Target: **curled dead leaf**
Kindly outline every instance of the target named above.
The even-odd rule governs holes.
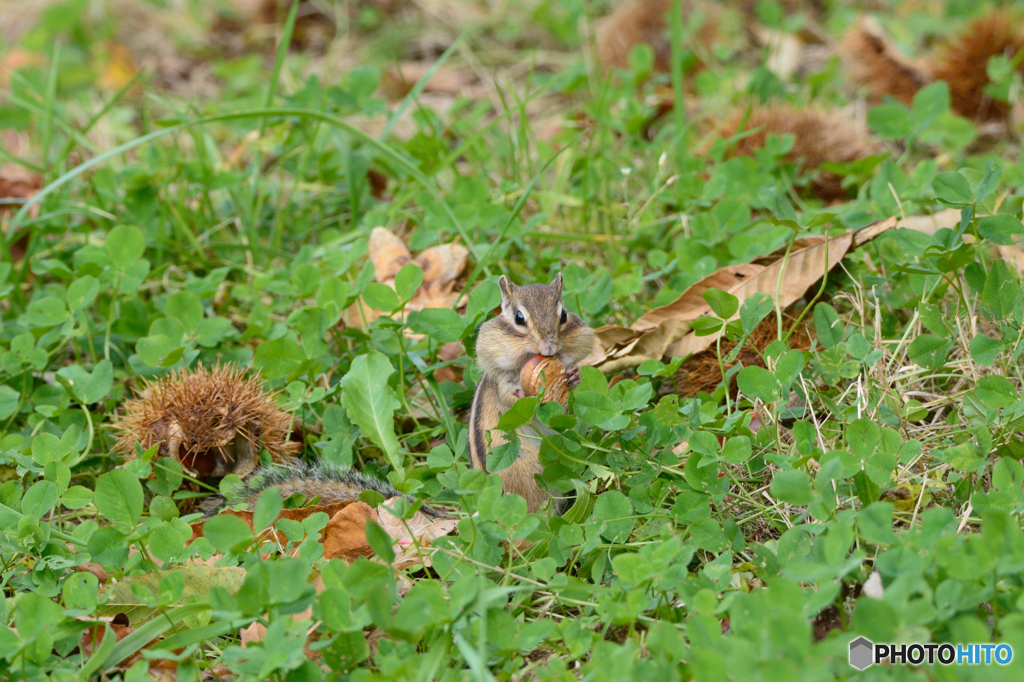
[[[815,282],[837,265],[848,252],[896,226],[897,218],[889,218],[861,229],[830,238],[815,235],[798,239],[786,257],[786,247],[746,264],[727,266],[691,286],[673,302],[648,312],[628,328],[614,325],[605,326],[596,330],[595,351],[582,364],[591,364],[607,374],[636,366],[649,359],[660,360],[664,357],[680,357],[701,351],[715,343],[716,334],[700,337],[691,332],[690,323],[712,311],[701,295],[710,288],[723,290],[737,297],[740,303],[756,293],[764,293],[779,299],[775,302],[784,309],[801,298]]]
[[[372,231],[368,241],[368,255],[374,266],[376,281],[394,288],[396,275],[407,263],[415,263],[423,272],[423,280],[410,301],[404,307],[404,313],[431,308],[451,308],[459,298],[460,292],[456,291],[458,281],[468,264],[469,248],[459,244],[442,244],[428,248],[414,258],[402,239],[386,228],[376,227]],[[383,313],[368,306],[361,300],[347,310],[346,323],[350,326],[361,326],[374,320]]]
[[[110,574],[103,569],[101,565],[95,562],[86,562],[75,567],[75,570],[79,572],[86,572],[94,574],[101,584],[106,583],[110,580]]]

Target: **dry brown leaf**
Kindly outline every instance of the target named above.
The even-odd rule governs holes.
[[[383,283],[392,281],[399,270],[412,259],[411,254],[402,239],[386,228],[380,227],[374,227],[368,241],[368,254],[374,266],[376,281]]]
[[[13,164],[6,164],[3,169],[4,175],[0,176],[0,199],[29,199],[37,193],[41,187],[41,179],[37,176],[26,176],[24,170],[19,167],[12,168]],[[29,234],[23,230],[23,234],[10,245],[9,250],[13,261],[17,262],[24,258],[28,244]],[[0,219],[9,213],[13,214],[21,206],[4,204],[0,204]],[[29,215],[34,218],[38,215],[39,206],[35,205],[29,210]],[[4,222],[3,230],[6,234],[8,225]],[[6,140],[0,140],[1,145]]]
[[[451,308],[461,295],[455,289],[459,279],[466,267],[469,254],[468,248],[459,244],[444,244],[430,247],[414,258],[401,238],[386,228],[376,227],[372,231],[368,241],[368,253],[375,270],[375,281],[394,288],[394,278],[402,267],[411,262],[420,267],[424,275],[422,283],[404,309],[405,313],[430,308]],[[363,322],[369,323],[382,315],[381,311],[370,309],[361,299],[347,310],[346,323],[350,326],[362,326]]]
[[[434,62],[402,62],[385,72],[381,80],[381,88],[392,101],[406,96],[415,84],[434,66]],[[470,95],[479,94],[472,91],[480,89],[472,87],[479,81],[471,69],[461,68],[440,67],[431,77],[423,91],[456,95],[463,94]]]
[[[276,519],[287,519],[299,522],[318,512],[322,512],[331,517],[354,502],[342,502],[337,504],[308,506],[297,509],[283,509]],[[253,512],[247,511],[238,511],[227,509],[219,513],[231,515],[244,521],[249,528],[253,531]],[[203,528],[205,520],[191,524],[193,535],[189,542],[190,543],[203,536]],[[282,534],[277,540],[283,545],[288,541]]]
[[[744,265],[727,266],[688,288],[676,301],[647,313],[629,328],[608,326],[597,329],[596,352],[584,361],[608,373],[635,366],[648,359],[660,360],[664,357],[680,357],[703,350],[715,342],[716,335],[698,337],[689,330],[692,321],[712,311],[700,295],[709,288],[719,288],[737,297],[741,305],[746,298],[760,291],[771,296],[784,309],[801,298],[812,284],[833,268],[852,249],[897,226],[897,218],[888,218],[857,231],[830,238],[814,236],[798,239],[788,258],[784,260],[785,248]]]
[[[95,625],[83,631],[79,644],[81,654],[87,658],[93,654],[106,635],[106,628],[100,625]],[[165,679],[172,680],[176,678],[177,662],[165,659],[153,659],[148,662],[149,674],[150,679],[160,680]],[[133,632],[135,628],[111,622],[110,618],[98,618],[103,621],[111,628],[117,641],[121,641],[125,637]],[[128,657],[115,664],[114,668],[123,671],[127,670],[143,658],[141,652],[137,651]],[[155,639],[143,648],[151,648],[160,641]]]
[[[254,622],[242,629],[240,635],[240,643],[242,648],[246,648],[251,644],[263,641],[267,628],[258,622]]]
[[[110,579],[110,574],[103,569],[101,565],[95,562],[86,562],[75,567],[75,571],[92,573],[98,579],[101,584],[107,583]]]
[[[954,228],[959,224],[962,212],[958,209],[946,209],[931,215],[920,215],[910,216],[899,221],[898,227],[904,228],[932,235],[940,229],[947,228]]]
[[[1020,244],[1013,244],[1009,245],[997,245],[996,248],[1000,258],[1008,263],[1013,265],[1019,274],[1024,275],[1024,250]]]
[[[404,522],[391,512],[398,497],[386,500],[378,510],[377,523],[393,538],[397,541],[396,556],[394,567],[400,570],[421,562],[421,554],[416,548],[430,545],[434,539],[450,534],[458,524],[458,519],[431,518],[418,511],[409,519]],[[425,554],[422,558],[425,565],[430,566],[430,556]]]
[[[466,268],[469,252],[467,247],[457,244],[445,244],[428,248],[411,261],[421,268],[424,274],[423,282],[410,303],[406,306],[409,311],[433,307],[442,307],[434,301],[440,298],[444,299],[443,307],[449,307],[455,299],[450,295],[458,278]]]
[[[453,360],[465,354],[465,350],[460,342],[449,342],[442,345],[438,352],[438,360],[446,362]],[[447,381],[451,381],[456,382],[461,380],[461,367],[455,365],[440,368],[434,372],[434,377],[438,382]]]
[[[354,502],[333,515],[323,532],[324,558],[329,559],[337,557],[350,562],[361,556],[369,557],[375,555],[365,536],[365,524],[367,519],[377,522],[377,513],[373,508],[362,502]]]

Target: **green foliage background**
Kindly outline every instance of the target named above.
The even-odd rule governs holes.
[[[495,87],[502,109],[483,99],[457,98],[443,115],[422,105],[419,88],[393,107],[377,91],[397,47],[430,28],[415,20],[391,21],[368,3],[352,15],[362,65],[339,70],[307,52],[287,52],[294,15],[284,22],[277,53],[212,54],[220,95],[183,99],[141,76],[115,93],[97,96],[87,55],[116,29],[117,15],[89,13],[81,1],[48,10],[19,46],[46,59],[14,72],[0,108],[0,127],[27,136],[37,156],[20,160],[43,177],[43,191],[5,215],[5,247],[25,235],[27,258],[0,261],[0,476],[0,674],[13,679],[145,678],[146,659],[119,673],[114,666],[145,647],[146,658],[176,660],[178,680],[216,670],[249,679],[528,679],[649,679],[1020,678],[1021,658],[1006,667],[873,667],[860,674],[846,663],[848,641],[1008,642],[1024,657],[1024,566],[1021,368],[1024,304],[1017,268],[996,250],[1020,239],[1023,175],[1017,137],[992,140],[951,112],[944,83],[921,90],[910,107],[891,102],[869,109],[866,119],[889,153],[844,167],[852,198],[827,208],[801,192],[810,174],[781,160],[793,140],[772,138],[756,157],[726,159],[690,116],[772,98],[803,105],[844,106],[852,97],[833,57],[812,73],[785,82],[761,66],[764,53],[744,47],[739,10],[728,10],[735,29],[675,94],[688,105],[650,125],[666,76],[650,74],[651,51],[635,51],[631,70],[606,79],[585,56],[587,23],[608,7],[580,0],[509,3],[471,22],[437,62],[522,67]],[[441,344],[471,338],[498,300],[497,275],[533,283],[564,273],[566,305],[594,325],[629,322],[725,264],[749,261],[807,235],[845,232],[887,217],[934,213],[959,209],[959,225],[930,234],[900,229],[851,254],[814,295],[815,346],[808,352],[790,350],[784,335],[763,353],[772,370],[736,367],[739,400],[718,391],[683,400],[669,390],[679,363],[646,362],[618,383],[588,367],[567,414],[547,403],[538,412],[556,430],[540,451],[552,489],[577,492],[579,506],[564,519],[527,515],[524,502],[468,466],[463,413],[479,375],[463,356],[464,384],[435,381]],[[287,408],[323,431],[304,453],[387,477],[409,493],[451,505],[462,518],[454,535],[438,540],[431,567],[395,572],[380,563],[324,561],[316,536],[325,515],[276,525],[290,541],[272,558],[238,518],[216,518],[196,543],[178,507],[181,467],[150,452],[126,464],[111,454],[113,417],[134,386],[177,368],[221,361],[257,368]],[[395,292],[373,283],[365,239],[377,225],[406,228],[412,251],[458,239],[472,250],[467,311],[426,310],[401,324],[384,317],[364,327],[341,323],[357,300],[395,311],[415,292],[416,272],[405,270]],[[894,15],[895,2],[881,2],[879,14],[900,41],[912,47],[963,25],[973,3],[927,3]],[[703,327],[743,343],[759,321],[779,312],[772,301],[715,295]],[[129,613],[134,633],[82,650],[82,630],[115,613]],[[794,32],[810,19],[763,1],[756,14],[768,26]],[[828,2],[820,24],[834,36],[854,20],[858,7]],[[540,136],[533,120],[538,102],[557,112],[564,126],[555,136]],[[416,417],[407,397],[414,383],[442,414],[438,421]],[[273,522],[282,501],[265,496],[255,510],[257,530]],[[832,605],[841,626],[816,639],[814,619]],[[267,628],[263,642],[240,647],[239,630],[257,622]],[[112,573],[114,587],[75,569],[88,561]],[[880,598],[858,592],[874,570],[885,589]],[[388,179],[383,199],[370,192],[369,169]],[[686,57],[698,16],[673,46]],[[372,526],[367,535],[381,557],[393,551]],[[556,57],[532,69],[536,42]],[[1019,96],[1019,77],[1007,73],[1003,95]],[[535,545],[508,551],[508,542],[525,538]],[[223,554],[213,567],[188,562]]]

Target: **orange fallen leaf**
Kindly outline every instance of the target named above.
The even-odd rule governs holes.
[[[134,57],[128,48],[118,43],[109,41],[97,44],[98,61],[103,65],[96,84],[99,89],[106,91],[118,91],[130,82],[135,76],[138,70]]]
[[[242,629],[240,637],[240,643],[242,648],[246,648],[251,644],[263,641],[267,628],[257,621]]]
[[[300,522],[316,513],[323,512],[330,517],[353,503],[351,502],[342,502],[337,504],[308,506],[297,509],[283,509],[277,519],[287,519]],[[253,528],[253,512],[247,511],[238,511],[227,509],[220,513],[238,517],[245,522],[249,528],[255,532]],[[193,534],[190,543],[203,536],[203,528],[205,519],[191,524]],[[283,535],[276,538],[281,544],[285,544],[286,540]]]
[[[377,521],[377,513],[373,508],[362,502],[354,502],[332,516],[323,532],[324,559],[342,558],[349,562],[353,561],[360,556],[369,557],[375,555],[365,536],[365,524],[368,519]]]

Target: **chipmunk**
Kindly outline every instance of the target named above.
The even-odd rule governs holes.
[[[501,313],[481,325],[476,343],[477,363],[484,375],[476,387],[470,414],[468,440],[472,467],[486,470],[488,443],[492,447],[508,441],[502,432],[495,429],[501,415],[512,407],[516,400],[525,396],[520,383],[520,369],[534,355],[555,356],[565,367],[570,390],[580,383],[580,371],[577,364],[592,351],[595,332],[577,315],[566,311],[561,300],[563,277],[559,273],[550,285],[540,284],[516,286],[505,275],[498,280],[501,293]],[[539,460],[540,436],[551,431],[533,421],[516,431],[522,439],[518,459],[509,467],[500,472],[503,492],[518,494],[526,500],[529,513],[536,512],[549,495],[538,486],[535,476],[544,470]],[[568,507],[568,499],[555,499],[553,509],[561,515]]]
[[[372,490],[380,493],[387,499],[402,495],[390,483],[325,461],[309,463],[299,461],[289,464],[276,464],[259,468],[244,480],[242,484],[205,500],[199,507],[207,517],[215,515],[225,507],[245,502],[253,510],[261,493],[270,488],[277,487],[284,501],[294,494],[302,494],[308,503],[319,497],[318,505],[329,505],[358,500],[363,491]],[[419,510],[429,518],[447,518],[447,513],[428,505],[422,505]],[[416,501],[407,495],[409,502]]]

